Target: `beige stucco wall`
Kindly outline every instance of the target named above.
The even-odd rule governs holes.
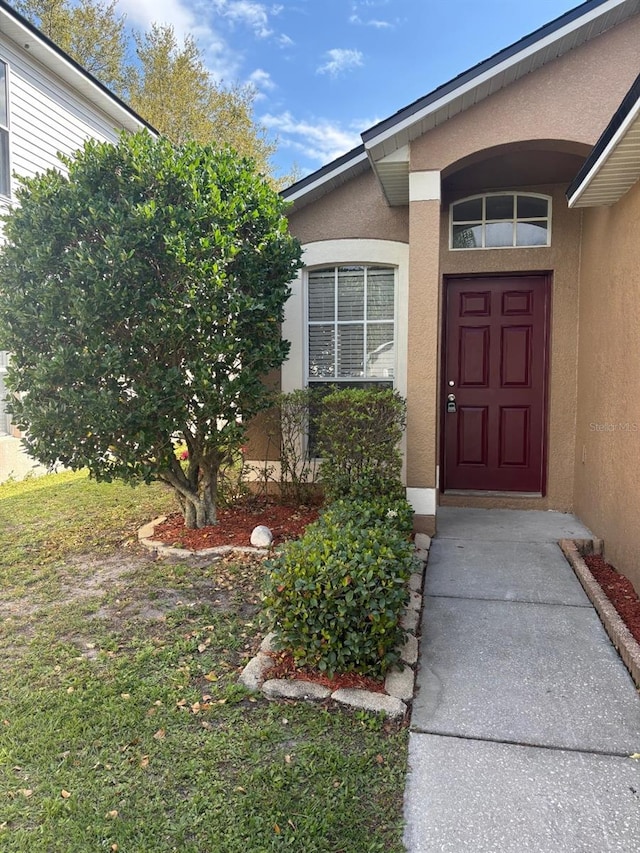
[[[552,196],[552,223],[551,246],[519,249],[449,251],[449,206],[442,209],[440,253],[440,266],[443,279],[448,275],[488,274],[504,272],[551,272],[551,325],[548,409],[548,428],[547,495],[541,499],[530,499],[526,505],[542,509],[571,510],[573,502],[573,474],[574,462],[573,441],[576,405],[578,280],[581,212],[568,210],[563,186],[536,186],[523,189]],[[471,502],[480,505],[513,505],[513,501],[484,500]],[[520,499],[514,505],[524,506],[526,502]]]
[[[486,250],[453,253],[448,248],[448,197],[441,206],[437,201],[414,201],[406,207],[389,208],[373,173],[367,172],[290,216],[291,230],[303,243],[351,238],[389,240],[409,243],[409,289],[407,389],[408,404],[407,485],[415,490],[434,491],[438,460],[439,384],[442,289],[445,275],[510,272],[549,272],[551,279],[551,318],[548,459],[547,491],[544,498],[502,500],[502,505],[571,510],[574,506],[575,435],[578,379],[578,301],[582,213],[568,210],[564,193],[566,185],[525,187],[522,183],[511,188],[552,194],[553,200],[552,246],[545,248]],[[582,153],[595,142],[638,72],[639,16],[501,91],[410,143],[410,171],[440,171],[444,178],[471,161],[467,159],[498,146],[518,146],[538,140],[553,141],[542,146],[552,150]]]
[[[577,429],[576,428],[575,511],[596,535],[604,539],[606,559],[630,578],[640,593],[640,526],[637,519],[640,502],[640,183],[637,183],[614,207],[585,210],[581,272]]]
[[[411,144],[411,170],[445,169],[449,165],[479,150],[521,140],[557,139],[592,144],[597,140],[638,74],[638,60],[640,41],[640,15],[621,26],[609,31],[502,90],[436,128]]]
[[[369,170],[310,205],[290,214],[290,230],[303,244],[322,240],[363,238],[407,242],[409,238],[409,212],[407,207],[389,207],[373,171]]]

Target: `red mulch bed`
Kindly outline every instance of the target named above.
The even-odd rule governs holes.
[[[252,531],[259,523],[268,526],[274,535],[274,544],[279,544],[286,540],[300,538],[307,525],[318,518],[318,508],[307,506],[288,506],[269,500],[248,499],[218,510],[219,525],[195,530],[185,530],[182,514],[178,512],[171,514],[166,521],[155,527],[153,538],[168,544],[178,545],[191,550],[201,550],[222,545],[249,546]],[[333,691],[342,688],[358,688],[384,694],[384,681],[352,673],[337,673],[331,678],[318,670],[307,667],[296,667],[292,655],[286,652],[277,652],[272,654],[276,661],[275,667],[269,671],[269,678],[298,679],[324,685]]]
[[[638,643],[640,643],[640,600],[629,580],[618,572],[599,555],[588,555],[584,557],[586,565],[613,605],[630,632]]]
[[[199,550],[226,545],[245,547],[250,545],[251,532],[257,525],[265,525],[270,528],[274,537],[274,544],[279,544],[286,540],[299,538],[308,524],[316,520],[318,516],[317,507],[301,506],[286,506],[273,501],[250,499],[218,510],[218,525],[195,530],[185,529],[182,514],[178,512],[169,515],[166,521],[155,527],[153,538],[167,544],[177,545],[192,550]]]
[[[290,653],[284,651],[270,653],[276,661],[275,666],[269,670],[268,678],[273,679],[297,679],[312,682],[327,687],[333,691],[344,688],[356,688],[381,693],[385,692],[384,681],[353,673],[337,673],[330,678],[318,670],[307,667],[296,667],[293,657]]]

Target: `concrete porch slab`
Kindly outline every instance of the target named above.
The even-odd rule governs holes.
[[[426,597],[422,621],[421,666],[412,718],[412,730],[428,733],[621,754],[640,752],[640,704],[631,678],[605,634],[597,615],[591,608],[557,605]]]
[[[640,834],[640,762],[631,759],[417,734],[411,734],[409,751],[409,782],[405,799],[405,844],[412,853],[554,853],[636,853]]]
[[[550,542],[519,542],[493,541],[473,542],[462,540],[437,538],[432,544],[425,581],[425,594],[433,596],[450,596],[470,598],[554,603],[590,607],[590,602],[558,545]]]
[[[439,507],[437,514],[437,539],[449,538],[482,541],[553,542],[565,538],[591,538],[591,532],[572,515],[553,511],[486,509]]]

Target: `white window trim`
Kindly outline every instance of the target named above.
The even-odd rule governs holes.
[[[7,111],[7,122],[4,126],[0,121],[0,131],[7,133],[8,167],[7,183],[8,189],[8,194],[0,192],[0,198],[4,200],[11,200],[12,196],[12,171],[11,164],[12,160],[11,153],[11,130],[10,73],[10,66],[8,61],[0,57],[0,61],[5,67],[5,91]]]
[[[337,303],[336,303],[334,321],[309,321],[309,274],[317,270],[333,270],[335,277],[342,264],[322,265],[318,267],[304,267],[303,275],[305,306],[305,385],[315,384],[366,383],[373,384],[390,382],[395,386],[395,377],[397,373],[397,354],[396,343],[397,339],[398,279],[398,272],[396,266],[365,263],[347,264],[347,266],[359,266],[366,270],[373,268],[384,268],[392,271],[394,275],[394,301],[393,320],[369,320],[367,313],[367,306],[365,300],[363,318],[359,320],[342,321],[338,319]],[[377,325],[387,325],[393,322],[394,364],[393,377],[367,376],[324,376],[312,377],[310,373],[309,327],[314,325],[319,326],[331,325],[333,328],[335,353],[334,358],[334,367],[337,372],[338,356],[338,327],[347,325],[362,326],[364,331],[363,340],[363,363],[367,361],[366,345],[369,327]],[[334,293],[337,297],[338,281],[336,276],[334,283]],[[365,272],[365,291],[367,277]]]
[[[492,251],[532,249],[540,249],[549,248],[551,244],[552,222],[552,197],[548,195],[534,192],[508,191],[495,191],[497,192],[482,193],[458,199],[449,205],[449,250],[454,252],[481,251]],[[486,210],[484,199],[497,196],[511,196],[514,200],[513,234],[514,244],[507,246],[489,246],[453,247],[453,207],[458,204],[479,199],[483,199],[483,211]],[[546,244],[528,245],[515,245],[515,235],[518,222],[532,222],[535,221],[547,221],[547,240]],[[530,217],[519,219],[517,215],[517,197],[546,199],[548,207],[548,215],[544,217]],[[498,222],[509,222],[509,220],[488,220],[484,214],[482,220],[469,220],[468,224],[464,221],[454,223],[458,225],[482,225],[484,234],[484,226],[489,223]]]
[[[306,280],[306,270],[310,268],[349,265],[388,266],[396,268],[395,323],[396,345],[396,374],[393,381],[395,389],[405,398],[407,392],[408,304],[409,244],[393,241],[362,239],[345,239],[313,242],[303,245],[303,261],[305,265],[292,284],[292,294],[286,305],[285,318],[282,329],[283,337],[291,343],[290,355],[281,368],[281,386],[284,393],[306,387],[308,363]]]

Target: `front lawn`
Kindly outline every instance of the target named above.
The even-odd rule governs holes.
[[[0,848],[4,853],[118,851],[122,853],[257,853],[286,850],[302,853],[400,853],[407,731],[372,715],[294,703],[272,704],[237,687],[237,676],[262,634],[258,623],[261,564],[254,558],[229,558],[222,561],[154,561],[137,546],[135,531],[140,524],[173,508],[173,497],[158,488],[98,485],[75,473],[0,485]]]

